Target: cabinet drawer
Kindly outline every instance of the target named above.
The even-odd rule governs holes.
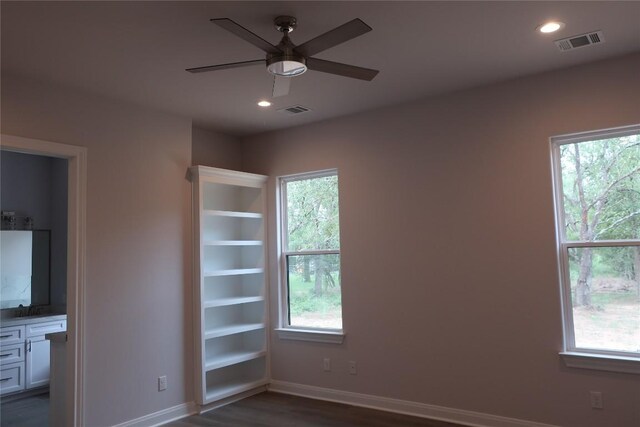
[[[23,342],[25,337],[25,326],[14,326],[12,327],[6,327],[0,328],[0,346],[4,346],[10,344],[14,344]]]
[[[24,390],[24,382],[25,376],[24,370],[25,364],[23,362],[16,363],[2,366],[0,370],[0,394],[4,394]]]
[[[47,322],[30,324],[26,325],[26,337],[31,337],[43,335],[50,333],[61,332],[66,330],[66,320],[60,320],[56,321],[51,321]]]
[[[0,349],[0,365],[4,365],[24,361],[24,353],[25,347],[23,343],[19,343],[21,344],[3,345]]]

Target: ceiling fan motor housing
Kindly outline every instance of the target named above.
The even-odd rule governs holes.
[[[297,26],[297,21],[295,17],[289,16],[279,16],[274,19],[274,23],[277,30],[286,34],[292,32]]]

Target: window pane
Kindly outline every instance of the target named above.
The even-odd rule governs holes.
[[[342,325],[340,265],[340,254],[328,254],[324,255],[287,255],[287,277],[289,289],[289,322],[291,326],[341,329]]]
[[[583,348],[633,352],[640,352],[640,246],[628,247],[569,248],[569,258],[571,293],[576,348]]]
[[[327,177],[314,178],[291,181],[286,183],[287,209],[287,251],[339,249],[339,230],[338,179],[337,175],[325,176]]]
[[[560,150],[561,158],[563,197],[565,216],[565,227],[567,239],[586,241],[612,239],[640,239],[640,135],[636,135],[561,145]]]

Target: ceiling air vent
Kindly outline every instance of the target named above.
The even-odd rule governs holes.
[[[554,41],[560,51],[567,51],[596,44],[603,43],[605,40],[602,31],[597,31]]]
[[[312,111],[308,108],[300,105],[296,105],[296,106],[287,107],[282,109],[276,110],[278,111],[288,115],[294,115],[301,114],[310,111]]]

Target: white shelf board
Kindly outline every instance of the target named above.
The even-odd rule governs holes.
[[[202,243],[206,246],[259,246],[264,243],[260,240],[211,240],[209,241],[205,241]]]
[[[262,357],[266,355],[266,350],[259,351],[240,351],[218,356],[206,361],[205,368],[206,371],[209,371],[240,363],[255,359]]]
[[[241,275],[256,274],[263,273],[264,269],[262,268],[250,268],[246,269],[237,269],[217,270],[206,272],[205,270],[204,275],[206,277],[220,276],[237,275]]]
[[[242,297],[220,298],[211,300],[203,302],[204,308],[218,307],[225,306],[243,304],[255,302],[264,301],[264,296],[251,296],[249,297]]]
[[[206,331],[204,335],[205,340],[209,339],[251,331],[265,328],[266,325],[263,323],[253,323],[249,324],[239,324],[228,326],[214,328]]]
[[[209,216],[233,217],[238,218],[244,218],[263,219],[263,213],[251,212],[236,211],[214,210],[203,210],[203,214]]]
[[[206,403],[209,403],[218,400],[265,385],[269,382],[267,378],[262,378],[255,381],[242,381],[230,382],[215,386],[208,386],[206,392]]]

